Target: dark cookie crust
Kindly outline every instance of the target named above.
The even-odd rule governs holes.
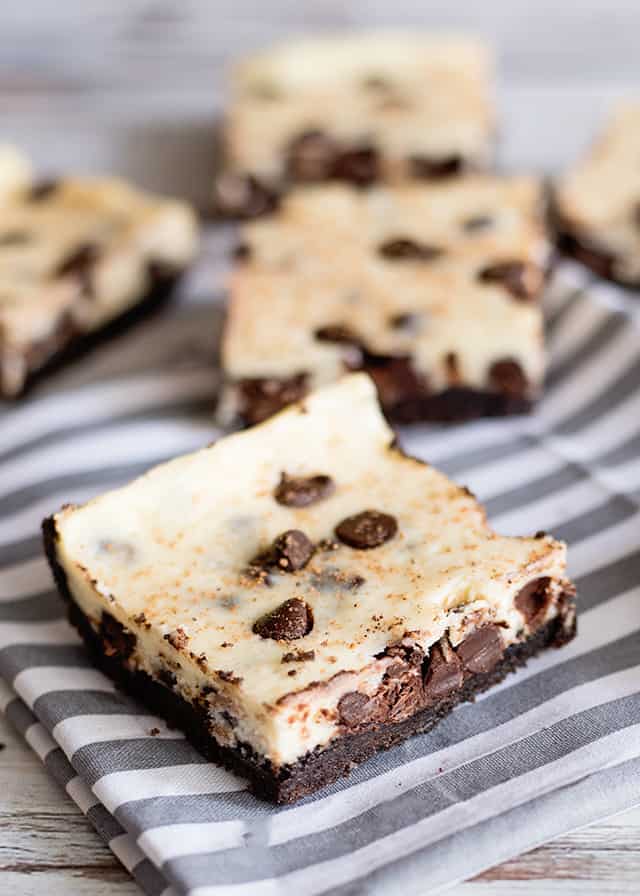
[[[84,357],[95,348],[116,337],[133,325],[159,309],[168,302],[183,272],[164,270],[154,266],[151,269],[151,284],[149,289],[134,306],[110,321],[106,325],[91,333],[84,332],[75,325],[68,315],[62,317],[57,327],[47,339],[34,343],[29,347],[27,356],[30,369],[24,385],[18,394],[3,394],[0,387],[0,399],[13,400],[23,397],[31,388],[66,365]]]
[[[105,653],[102,641],[82,612],[73,601],[64,572],[57,560],[55,522],[50,516],[43,524],[45,550],[61,595],[67,602],[70,622],[78,629],[95,663],[120,686],[168,721],[170,725],[180,728],[195,747],[207,758],[248,779],[255,796],[280,804],[292,803],[349,774],[354,765],[417,734],[430,730],[459,703],[474,700],[475,696],[493,686],[545,648],[563,646],[575,636],[575,606],[570,592],[561,604],[562,615],[548,622],[524,641],[506,649],[490,671],[470,672],[452,691],[442,685],[440,697],[426,707],[397,721],[390,720],[374,727],[347,732],[325,749],[312,751],[291,765],[275,768],[244,743],[232,748],[219,745],[208,732],[206,709],[187,702],[174,692],[141,672],[132,672],[123,666],[121,656],[116,653],[110,656]],[[357,720],[357,706],[343,707],[344,714]]]

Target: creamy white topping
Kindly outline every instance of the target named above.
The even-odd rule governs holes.
[[[595,143],[587,155],[557,184],[556,195],[559,212],[569,227],[585,244],[615,256],[614,274],[621,279],[636,282],[640,281],[640,146],[640,103],[626,102],[616,109],[604,132]]]
[[[304,132],[319,130],[346,144],[372,142],[381,155],[387,175],[404,174],[408,157],[417,156],[438,160],[457,156],[479,166],[486,166],[492,155],[494,119],[490,98],[491,60],[487,47],[471,39],[398,32],[384,32],[294,41],[252,57],[237,66],[232,81],[232,97],[224,133],[230,169],[252,172],[265,180],[276,180],[283,174],[284,158],[290,141]]]
[[[435,470],[391,447],[393,434],[380,413],[371,380],[359,373],[319,391],[260,426],[227,437],[208,448],[158,467],[130,484],[79,507],[68,506],[55,516],[58,558],[65,570],[74,599],[97,628],[105,610],[138,636],[130,663],[157,677],[167,663],[176,677],[176,689],[190,701],[207,689],[213,732],[223,743],[246,742],[277,765],[290,762],[339,733],[336,705],[342,695],[355,689],[373,695],[393,658],[378,656],[387,646],[407,637],[426,651],[448,629],[453,645],[481,621],[499,622],[505,646],[521,637],[524,618],[514,606],[514,596],[530,580],[547,575],[560,587],[565,571],[565,546],[549,537],[527,538],[502,537],[492,532],[476,499]],[[301,529],[318,548],[306,567],[296,572],[271,572],[271,585],[247,575],[248,564],[282,532]],[[319,546],[344,518],[371,508],[396,517],[397,534],[377,547],[362,551],[341,543],[331,551]],[[254,633],[254,623],[292,597],[300,597],[313,612],[313,626],[307,635],[286,642]],[[328,475],[334,481],[333,493],[302,509],[283,505],[273,497],[283,471],[290,476]],[[302,662],[282,662],[288,652],[314,652]]]

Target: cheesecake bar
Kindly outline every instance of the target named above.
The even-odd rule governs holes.
[[[0,152],[0,397],[18,397],[43,369],[86,348],[124,322],[167,297],[175,280],[195,255],[197,230],[194,214],[185,203],[150,196],[114,178],[64,178],[56,180],[31,180],[26,164],[12,151]]]
[[[75,623],[100,667],[176,726],[208,757],[247,777],[256,794],[279,803],[293,802],[346,774],[355,763],[432,726],[455,706],[497,682],[540,649],[566,643],[575,633],[574,591],[565,574],[565,546],[544,533],[528,538],[501,537],[491,530],[475,497],[428,465],[402,453],[380,411],[371,379],[354,373],[302,400],[258,427],[230,435],[203,450],[162,465],[128,485],[79,506],[68,505],[44,523],[45,546],[54,576]]]
[[[626,286],[640,288],[640,142],[640,102],[626,102],[616,109],[607,127],[586,156],[556,184],[554,196],[554,210],[560,248],[602,276]]]
[[[287,196],[276,213],[244,225],[230,284],[230,304],[222,345],[222,361],[226,384],[219,410],[221,423],[252,425],[310,390],[338,378],[345,370],[364,369],[375,379],[385,413],[394,421],[456,420],[528,411],[540,392],[544,371],[543,319],[540,299],[551,251],[544,228],[541,184],[534,178],[472,175],[445,182],[379,186],[363,192],[341,184],[299,188]]]
[[[293,184],[337,179],[362,187],[381,179],[445,178],[467,170],[486,168],[493,159],[494,115],[490,92],[492,62],[489,50],[475,39],[398,32],[377,32],[294,41],[256,55],[237,65],[232,75],[230,104],[223,128],[223,171],[215,184],[215,204],[221,213],[250,218],[274,208],[279,196]]]

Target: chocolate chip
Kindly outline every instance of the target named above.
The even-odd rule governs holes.
[[[409,159],[411,175],[417,178],[432,179],[437,179],[444,178],[460,174],[464,166],[463,160],[458,156],[452,156],[440,158],[431,158],[423,156],[414,156]]]
[[[535,297],[540,285],[540,280],[535,269],[531,265],[517,260],[496,263],[485,267],[479,272],[478,277],[481,282],[501,285],[516,299],[527,301]]]
[[[449,644],[448,640],[445,636],[441,641],[431,647],[424,682],[425,697],[429,700],[438,700],[457,690],[462,686],[463,678],[462,663]]]
[[[56,277],[73,277],[80,283],[83,294],[93,296],[94,292],[92,279],[93,269],[100,255],[100,249],[96,244],[87,243],[80,246],[62,261],[54,273]]]
[[[286,379],[264,378],[248,378],[238,381],[239,413],[243,421],[248,425],[253,425],[263,421],[287,405],[303,398],[307,391],[307,374],[301,373]]]
[[[301,598],[292,598],[283,603],[271,612],[257,620],[253,627],[253,632],[263,638],[291,641],[305,636],[313,629],[313,616],[311,608]]]
[[[287,155],[287,172],[292,181],[315,182],[325,180],[332,176],[334,164],[338,149],[334,140],[320,130],[314,130],[303,133],[293,140],[289,147]]]
[[[415,312],[402,312],[391,316],[388,321],[390,327],[394,329],[404,331],[408,333],[416,333],[419,331],[423,318],[422,314]]]
[[[491,624],[487,624],[475,630],[456,648],[456,653],[466,669],[474,673],[486,673],[494,667],[503,654],[502,638],[498,626]]]
[[[274,564],[284,571],[297,571],[305,567],[313,554],[314,550],[313,542],[300,530],[293,529],[286,531],[276,538],[273,545],[273,552]]]
[[[493,363],[489,370],[489,381],[492,388],[497,391],[512,397],[524,397],[528,391],[529,386],[525,375],[518,361],[511,359],[503,359]]]
[[[476,215],[465,219],[462,223],[462,229],[468,233],[474,233],[486,230],[492,227],[493,223],[493,219],[488,215]]]
[[[214,201],[216,209],[222,215],[245,219],[257,217],[272,212],[278,206],[278,198],[276,193],[262,184],[252,175],[228,173],[217,177],[214,188]]]
[[[566,588],[560,595],[557,602],[557,613],[556,630],[554,638],[554,646],[559,647],[569,642],[576,635],[576,615],[575,598],[576,590],[573,585],[567,584]]]
[[[51,178],[44,178],[37,181],[31,188],[28,195],[28,199],[31,201],[37,202],[48,198],[57,190],[61,183],[59,179]]]
[[[358,148],[351,149],[340,153],[335,160],[333,168],[333,177],[350,182],[357,186],[365,186],[369,185],[378,179],[379,171],[379,164],[378,155],[375,149],[369,146],[365,146]]]
[[[136,645],[137,639],[135,634],[127,629],[123,624],[107,612],[103,611],[99,629],[99,634],[102,639],[104,647],[104,652],[107,657],[117,655],[124,660],[128,659],[134,651]]]
[[[340,324],[331,324],[317,328],[314,332],[314,336],[318,341],[345,344],[359,344],[359,339],[348,326]]]
[[[237,262],[241,262],[246,261],[251,257],[251,246],[247,243],[238,243],[232,251],[232,259]]]
[[[397,522],[394,516],[374,510],[366,510],[341,521],[335,528],[335,534],[341,541],[351,547],[358,549],[371,549],[379,546],[392,538],[397,533]]]
[[[293,507],[307,507],[331,496],[335,490],[335,483],[329,475],[320,474],[304,477],[289,477],[286,473],[282,473],[280,481],[274,493],[275,500],[281,505]]]
[[[523,587],[514,598],[514,605],[523,615],[526,623],[533,628],[541,621],[551,600],[551,593],[549,587],[551,579],[545,576],[533,580]]]
[[[416,373],[408,356],[392,356],[376,355],[367,352],[362,362],[357,365],[357,369],[362,369],[370,375],[376,385],[380,401],[384,408],[392,408],[396,404],[414,398],[422,397],[428,391],[426,383]]]
[[[443,254],[443,250],[437,247],[422,244],[408,238],[401,237],[387,241],[378,247],[378,251],[385,259],[392,260],[408,260],[431,261]]]
[[[28,231],[22,230],[10,230],[0,235],[0,247],[4,248],[27,244],[31,239],[31,235]]]
[[[347,727],[355,727],[366,721],[370,707],[371,701],[365,694],[355,691],[344,694],[338,702],[337,707],[340,722]]]
[[[289,652],[283,655],[281,662],[283,664],[295,662],[295,663],[302,662],[313,661],[315,658],[315,650],[309,650],[307,651],[301,651]]]

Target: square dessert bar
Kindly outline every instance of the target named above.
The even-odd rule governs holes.
[[[544,228],[541,184],[533,178],[473,175],[434,184],[409,183],[392,187],[378,186],[365,192],[341,185],[300,188],[287,196],[276,213],[245,225],[230,286],[230,304],[222,348],[222,360],[227,386],[220,405],[220,421],[252,425],[312,389],[336,379],[347,369],[365,369],[376,381],[384,411],[395,421],[454,420],[527,411],[538,396],[544,373],[543,321],[540,297],[551,252]]]
[[[468,38],[387,32],[295,41],[251,57],[234,68],[232,94],[224,128],[224,170],[215,187],[215,199],[219,212],[249,218],[269,211],[290,185],[336,179],[364,187],[379,179],[440,178],[488,166],[493,159],[494,113],[490,95],[492,56],[483,44]]]
[[[12,398],[21,394],[39,371],[88,347],[124,321],[167,298],[177,277],[195,255],[198,228],[190,207],[180,202],[153,197],[113,178],[70,178],[33,182],[17,155],[7,150],[0,155],[0,397]]]
[[[602,276],[627,286],[640,287],[640,143],[640,102],[619,105],[606,129],[586,156],[555,185],[554,208],[560,248],[580,261]]]
[[[68,505],[44,523],[46,551],[59,589],[68,602],[70,615],[100,667],[185,733],[205,755],[248,778],[255,793],[275,802],[291,802],[343,776],[355,764],[415,733],[427,730],[458,703],[493,685],[543,647],[563,645],[575,631],[574,590],[565,575],[565,546],[544,533],[530,538],[499,537],[489,528],[482,508],[471,494],[426,464],[402,453],[379,409],[370,378],[355,373],[295,404],[260,426],[228,436],[208,448],[160,466],[125,487],[78,506]]]

